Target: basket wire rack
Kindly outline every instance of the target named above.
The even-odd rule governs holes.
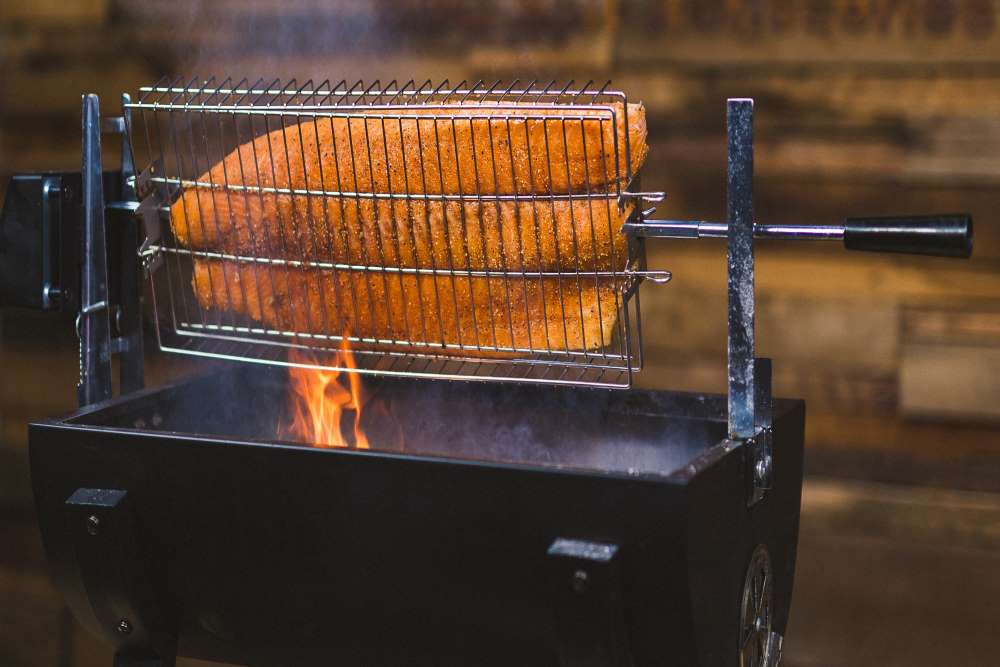
[[[135,181],[148,237],[140,250],[152,287],[156,334],[161,350],[189,355],[377,374],[627,388],[643,362],[638,285],[645,279],[667,283],[670,272],[647,270],[643,239],[623,233],[624,224],[641,222],[646,206],[664,195],[640,190],[626,95],[607,84],[499,83],[297,81],[210,79],[164,79],[125,102],[125,124],[135,164],[142,170]]]

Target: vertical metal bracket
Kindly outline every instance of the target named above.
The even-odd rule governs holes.
[[[116,648],[115,665],[155,665],[159,667],[172,667],[176,648],[175,633],[167,624],[154,592],[150,575],[145,569],[146,558],[141,551],[135,516],[128,493],[124,490],[80,488],[66,500],[67,531],[73,542],[79,572],[92,608],[105,637]]]
[[[729,99],[727,105],[728,169],[727,173],[728,275],[728,425],[731,439],[744,441],[748,453],[749,479],[748,505],[752,506],[761,500],[772,483],[772,417],[771,364],[769,359],[755,358],[755,275],[753,185],[753,101],[749,99]]]
[[[141,320],[141,295],[142,275],[138,259],[139,232],[137,224],[116,224],[109,230],[107,224],[108,219],[119,223],[123,218],[135,218],[135,173],[128,131],[131,122],[127,105],[130,99],[127,94],[122,96],[123,116],[106,118],[102,124],[98,96],[89,93],[83,97],[83,137],[81,179],[82,201],[82,252],[80,266],[81,303],[76,325],[80,345],[79,366],[78,403],[83,406],[110,399],[113,393],[111,356],[116,353],[120,355],[120,386],[122,393],[141,389],[144,383]],[[103,132],[121,134],[122,140],[121,181],[116,183],[106,182],[103,170],[101,137]],[[117,283],[109,285],[109,258],[113,264]],[[105,202],[106,187],[113,201]],[[109,247],[118,251],[109,257]]]
[[[117,222],[111,229],[111,237],[117,250],[118,310],[117,324],[118,348],[120,356],[120,392],[125,393],[140,390],[144,385],[144,368],[141,301],[142,297],[143,272],[138,253],[141,235],[134,209],[119,209],[108,212],[114,214],[111,219]],[[136,199],[136,179],[133,152],[130,142],[131,110],[127,107],[131,97],[126,93],[121,98],[123,114],[114,125],[113,131],[122,135],[120,198],[123,204],[134,204]]]
[[[83,215],[81,271],[81,301],[77,324],[79,339],[79,367],[78,400],[81,406],[110,399],[112,395],[111,338],[108,301],[107,260],[101,134],[100,109],[97,95],[90,94],[83,96],[82,143],[82,197]]]
[[[728,417],[730,437],[736,441],[753,437],[756,431],[754,412],[754,358],[755,352],[754,329],[755,318],[753,220],[753,101],[748,99],[729,99],[727,104],[728,152],[727,205],[728,239]]]
[[[633,664],[627,640],[619,567],[619,549],[618,545],[571,539],[559,538],[552,542],[547,552],[553,564],[555,613],[559,661],[560,667],[629,667]]]

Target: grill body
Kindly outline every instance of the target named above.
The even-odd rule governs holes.
[[[773,564],[773,628],[784,633],[791,595],[801,489],[804,406],[799,401],[776,401],[774,418],[775,486],[762,501],[748,508],[749,457],[745,446],[725,439],[726,397],[659,392],[562,389],[384,379],[375,388],[409,435],[402,451],[363,452],[276,444],[250,437],[279,418],[286,377],[280,370],[241,369],[113,399],[61,419],[32,424],[29,443],[39,521],[55,579],[79,619],[122,649],[139,634],[175,637],[177,654],[244,664],[307,665],[335,660],[346,665],[739,664],[740,598],[750,556],[763,544]],[[81,488],[125,491],[129,520],[94,515],[74,513],[72,498]],[[586,541],[617,548],[609,563],[560,557],[549,552],[558,539]],[[112,561],[125,549],[132,575],[102,574],[86,560]],[[450,414],[445,426],[420,428],[440,418],[426,413],[434,404]],[[242,386],[244,400],[224,400],[233,386]],[[120,623],[127,612],[135,630],[124,634]]]

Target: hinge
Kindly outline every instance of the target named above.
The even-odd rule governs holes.
[[[747,440],[745,444],[748,454],[749,472],[748,477],[750,486],[747,503],[749,507],[754,505],[765,497],[767,491],[771,489],[773,482],[773,466],[772,443],[773,431],[771,427],[765,427],[759,431],[755,437]]]
[[[747,460],[749,465],[747,477],[749,481],[748,507],[754,505],[765,497],[766,493],[773,486],[773,410],[771,360],[766,358],[755,358],[754,363],[754,418],[756,430],[754,436],[746,441]]]

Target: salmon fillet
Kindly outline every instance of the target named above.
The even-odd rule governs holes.
[[[178,242],[192,248],[221,249],[234,253],[299,258],[304,247],[311,258],[345,262],[350,244],[327,243],[328,236],[358,237],[355,257],[381,257],[387,237],[402,244],[394,260],[418,262],[423,258],[451,259],[461,268],[519,270],[522,266],[550,270],[597,266],[605,271],[615,248],[625,247],[620,227],[627,214],[614,204],[620,183],[640,168],[647,154],[645,114],[642,104],[614,104],[615,120],[564,120],[558,116],[577,112],[511,105],[509,110],[471,105],[386,111],[402,118],[306,118],[270,120],[275,128],[238,147],[196,179],[201,185],[187,188],[171,207],[171,223]],[[517,195],[581,193],[605,193],[608,199],[586,200],[476,202],[404,201],[345,196],[322,196],[326,192],[432,195]],[[439,117],[457,112],[469,117],[458,121]],[[259,192],[259,188],[302,192]],[[507,120],[504,113],[529,117]]]
[[[522,271],[608,271],[624,267],[628,243],[620,228],[632,211],[631,203],[620,211],[616,201],[604,199],[555,200],[533,203],[526,201],[461,202],[354,199],[311,196],[279,196],[276,202],[240,193],[201,190],[202,210],[213,211],[210,218],[180,214],[174,218],[174,232],[179,243],[187,247],[253,257],[271,257],[382,266]]]
[[[199,305],[244,314],[270,328],[303,333],[338,335],[347,332],[354,336],[430,343],[431,347],[400,345],[403,350],[442,353],[445,345],[469,346],[468,354],[484,356],[478,348],[512,348],[537,352],[598,349],[610,344],[616,325],[618,298],[616,280],[608,278],[540,278],[390,274],[353,271],[334,271],[212,259],[195,259],[192,283]],[[524,356],[509,353],[489,356]]]

